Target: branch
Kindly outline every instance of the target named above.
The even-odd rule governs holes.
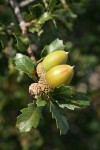
[[[19,6],[22,7],[24,7],[35,1],[36,0],[25,0],[21,2],[20,2]]]
[[[19,23],[20,28],[22,32],[22,34],[24,37],[29,39],[27,28],[27,27],[33,23],[35,22],[33,20],[30,24],[25,22],[21,13],[20,8],[17,2],[17,0],[8,0],[8,1],[13,9]],[[35,59],[33,55],[33,50],[32,45],[29,45],[28,50],[27,48],[27,52],[32,59]]]
[[[16,0],[8,0],[11,6],[12,7],[17,18],[19,23],[19,25],[22,31],[22,33],[24,36],[27,32],[26,25],[24,24],[26,24],[23,18],[18,4]]]

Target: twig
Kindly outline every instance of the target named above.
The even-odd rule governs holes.
[[[37,20],[35,19],[30,22],[26,22],[26,27],[28,27],[32,25],[33,24],[37,23]]]
[[[20,8],[21,7],[24,7],[35,1],[36,0],[25,0],[19,3]]]
[[[25,24],[26,24],[23,18],[18,4],[16,0],[9,0],[9,2],[14,11],[15,14],[18,20],[20,28],[21,28],[22,32],[22,34],[26,36],[25,34],[27,33],[27,29]]]
[[[23,18],[21,13],[20,8],[16,0],[8,0],[8,1],[13,9],[19,23],[20,28],[22,32],[22,34],[24,37],[29,39],[27,28],[28,26],[36,22],[34,21],[33,21],[30,23],[26,23]],[[34,58],[35,59],[33,55],[33,50],[31,45],[29,45],[29,49],[28,47],[27,52],[32,59]]]

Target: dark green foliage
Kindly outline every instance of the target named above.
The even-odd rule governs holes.
[[[60,131],[60,134],[66,134],[68,130],[68,125],[66,117],[61,114],[59,109],[56,107],[54,103],[60,107],[63,108],[67,108],[73,110],[76,108],[80,108],[80,107],[89,105],[89,100],[85,94],[81,93],[77,93],[72,95],[72,92],[70,87],[63,85],[59,87],[58,87],[53,90],[53,89],[48,93],[48,97],[46,94],[41,93],[41,95],[40,95],[35,98],[36,103],[36,105],[34,101],[33,104],[29,104],[28,108],[25,108],[21,110],[22,114],[17,118],[17,126],[21,132],[25,132],[30,131],[30,130],[33,126],[35,128],[38,126],[41,115],[40,107],[43,107],[47,105],[47,104],[50,105],[50,112],[52,113],[52,117],[55,118],[57,127]],[[35,66],[34,66],[32,61],[26,56],[21,54],[16,54],[16,57],[14,58],[15,64],[15,68],[24,72],[25,73],[27,73],[29,77],[30,77],[35,81],[36,81],[35,74],[34,75],[35,70]],[[50,53],[58,49],[64,49],[63,41],[58,39],[56,39],[49,45],[44,48],[42,52],[42,56],[43,54],[45,55]],[[34,68],[34,73],[33,71]]]
[[[17,18],[14,14],[13,10],[6,0],[1,0],[0,3],[0,150],[55,150],[53,149],[62,150],[72,150],[76,149],[81,150],[100,150],[100,122],[99,124],[100,116],[100,82],[99,84],[100,71],[100,0],[82,0],[78,1],[74,0],[65,0],[66,4],[60,2],[62,1],[52,0],[47,0],[47,4],[41,0],[36,0],[28,6],[22,7],[21,11],[24,17],[25,21],[29,22],[33,20],[37,21],[28,27],[29,40],[22,35]],[[13,65],[14,58],[20,53],[23,53],[22,66],[28,66],[28,70],[21,66],[19,59],[17,62],[17,68],[32,77],[31,69],[36,67],[36,61],[31,61],[27,52],[27,48],[31,43],[34,49],[33,53],[37,61],[41,58],[41,52],[43,57],[49,53],[51,48],[47,46],[55,40],[63,49],[70,52],[68,64],[75,65],[75,74],[71,84],[71,88],[63,86],[55,89],[55,94],[51,92],[52,101],[50,105],[46,102],[46,97],[43,95],[37,99],[35,106],[40,108],[36,114],[36,115],[42,112],[35,125],[30,123],[29,128],[39,125],[37,129],[32,128],[30,132],[24,133],[20,133],[15,126],[16,122],[16,118],[20,115],[17,127],[20,127],[20,121],[27,121],[23,114],[28,112],[28,108],[33,105],[33,99],[29,96],[28,89],[29,85],[34,81],[22,72],[15,69]],[[55,118],[62,133],[68,133],[65,135],[59,135],[59,131],[56,127]],[[54,119],[52,119],[52,116],[49,110],[51,104],[51,108]],[[34,117],[34,109],[29,113]],[[61,121],[58,114],[63,115]],[[66,130],[61,125],[67,126]],[[67,120],[69,124],[69,131],[67,122]],[[28,103],[32,104],[27,107]],[[56,50],[56,46],[52,50]],[[20,110],[22,110],[22,114],[20,114]],[[88,100],[87,94],[90,98]],[[20,4],[21,0],[18,1]]]

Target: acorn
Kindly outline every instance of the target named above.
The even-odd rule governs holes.
[[[55,51],[47,55],[44,59],[42,63],[43,67],[46,72],[55,66],[63,64],[66,64],[68,57],[68,52],[66,52],[62,50],[59,50]]]
[[[50,86],[51,87],[53,88],[58,87],[64,84],[64,85],[68,85],[71,81],[73,77],[74,73],[74,69],[73,68],[75,67],[68,65],[60,65],[56,66],[50,69],[46,74],[46,80],[47,82]]]

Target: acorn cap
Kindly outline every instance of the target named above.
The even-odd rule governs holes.
[[[45,72],[44,68],[43,67],[42,62],[38,64],[36,68],[36,71],[39,77],[41,77],[41,74]]]

